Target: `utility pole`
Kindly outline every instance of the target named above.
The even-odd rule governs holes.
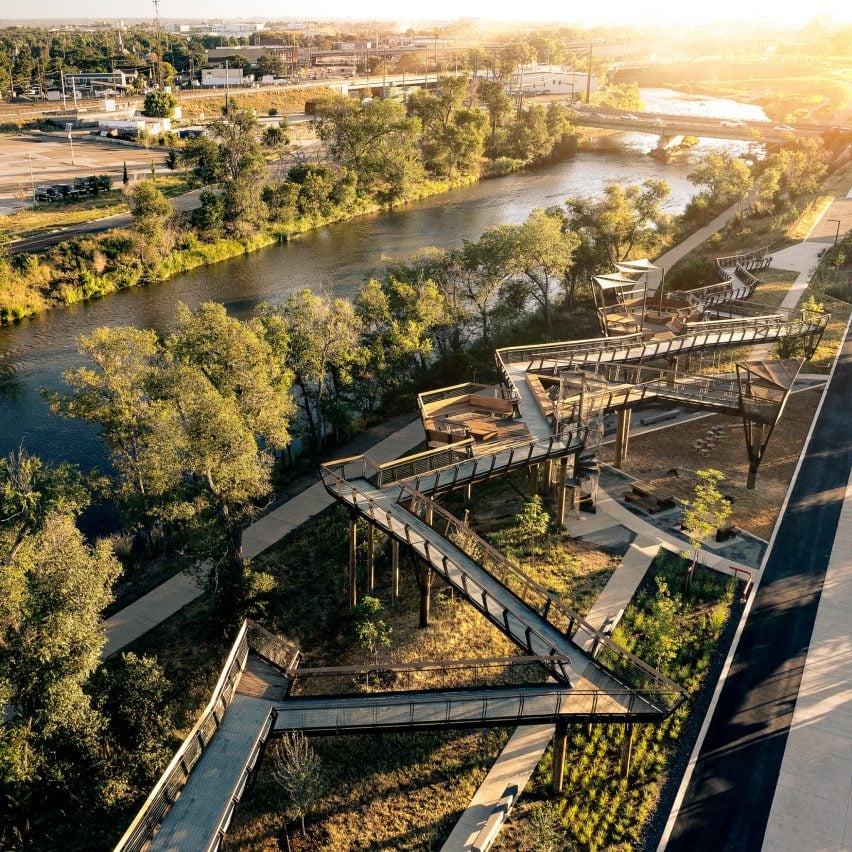
[[[225,109],[226,117],[229,112],[229,62],[227,58],[225,61],[226,78],[225,76]]]
[[[592,69],[592,61],[593,45],[591,42],[589,45],[586,88],[586,101],[587,106],[590,102],[590,92]]]
[[[71,122],[66,122],[66,130],[68,139],[70,146],[71,158],[71,162],[72,166],[76,166],[74,155],[73,141],[72,132],[72,126],[73,126]]]
[[[159,0],[153,0],[155,15],[156,49],[157,65],[157,82],[158,88],[162,91],[164,87],[163,82],[162,59],[162,39],[159,9]]]
[[[28,152],[27,154],[29,165],[29,169],[31,181],[32,196],[33,202],[33,206],[37,205],[36,204],[36,195],[34,179],[32,163],[32,154]]]

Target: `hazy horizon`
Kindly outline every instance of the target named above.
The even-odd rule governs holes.
[[[269,0],[256,0],[238,16],[233,15],[233,4],[220,0],[160,0],[160,17],[165,20],[224,18],[228,20],[259,19],[281,21],[297,20],[418,22],[442,20],[451,21],[463,17],[479,17],[484,22],[552,23],[579,26],[594,26],[605,24],[655,27],[688,23],[707,24],[764,19],[766,23],[778,25],[805,24],[815,16],[828,14],[838,22],[852,22],[852,5],[826,0],[812,4],[780,4],[775,0],[720,0],[697,7],[670,0],[662,0],[650,11],[629,0],[615,0],[592,9],[573,8],[567,12],[563,3],[546,0],[526,9],[523,16],[518,16],[518,3],[502,2],[435,0],[428,5],[428,14],[412,14],[410,7],[403,11],[395,0],[371,0],[358,6],[357,14],[353,14],[353,4],[342,0],[316,0],[308,17],[302,4],[283,4]],[[69,17],[67,4],[56,0],[35,0],[28,8],[28,15],[3,17],[2,21],[63,21],[113,19],[149,20],[153,15],[152,0],[110,0],[78,0],[74,7],[76,14]]]

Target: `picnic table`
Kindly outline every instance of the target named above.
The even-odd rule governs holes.
[[[639,480],[634,480],[631,484],[631,491],[625,491],[623,495],[626,500],[642,506],[651,514],[673,508],[677,505],[677,499],[666,492],[646,482]]]

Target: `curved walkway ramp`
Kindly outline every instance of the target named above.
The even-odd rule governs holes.
[[[786,850],[847,849],[852,843],[850,764],[852,757],[852,726],[848,709],[849,671],[848,644],[849,580],[826,581],[831,564],[848,566],[849,527],[841,522],[852,470],[852,435],[848,426],[852,409],[852,344],[849,329],[788,496],[789,500],[773,539],[750,611],[668,838],[660,846],[669,850]],[[840,666],[820,681],[810,683],[808,695],[802,700],[803,676],[812,662],[820,672],[826,666]],[[825,617],[819,631],[814,627],[818,614]],[[822,643],[813,648],[815,635]]]

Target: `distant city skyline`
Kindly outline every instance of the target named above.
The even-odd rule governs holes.
[[[310,6],[309,16],[316,19],[386,20],[412,24],[419,20],[451,20],[461,17],[480,17],[484,21],[562,22],[575,25],[622,24],[710,23],[725,20],[749,20],[760,17],[777,24],[805,23],[816,15],[831,14],[836,21],[852,21],[852,4],[842,4],[837,0],[821,0],[806,4],[780,3],[776,0],[718,0],[712,3],[686,4],[679,0],[661,0],[650,8],[633,0],[612,0],[608,3],[583,6],[568,6],[561,0],[545,0],[524,6],[505,0],[435,0],[419,8],[393,0],[371,0],[355,5],[349,0],[315,0]],[[160,14],[163,19],[258,18],[282,21],[308,17],[304,4],[282,3],[278,0],[249,0],[241,6],[236,16],[234,4],[225,0],[160,0]],[[153,15],[152,0],[77,0],[73,6],[74,18],[121,18],[146,19]],[[60,0],[35,0],[25,7],[26,15],[20,15],[21,20],[69,18],[70,6]]]

